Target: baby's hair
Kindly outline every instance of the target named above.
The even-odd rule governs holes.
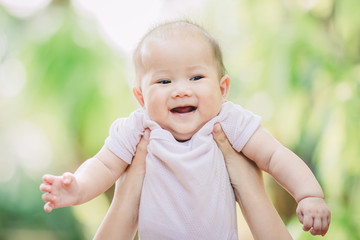
[[[135,68],[136,74],[136,83],[139,87],[140,80],[138,74],[139,71],[143,68],[141,58],[143,44],[148,37],[153,35],[165,38],[171,34],[175,34],[179,32],[179,29],[184,30],[191,30],[187,32],[194,35],[200,33],[209,42],[210,46],[213,51],[215,61],[218,69],[219,79],[225,75],[226,71],[223,62],[222,52],[218,43],[215,38],[208,33],[205,29],[197,24],[191,22],[187,20],[178,20],[174,21],[166,22],[156,26],[146,33],[140,41],[137,46],[133,54],[133,60]]]

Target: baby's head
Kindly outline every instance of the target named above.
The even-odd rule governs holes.
[[[156,122],[163,128],[171,132],[178,141],[185,141],[189,139],[208,121],[218,114],[227,95],[230,81],[229,77],[225,74],[220,47],[212,36],[199,26],[185,21],[177,21],[161,25],[148,32],[140,42],[133,55],[136,74],[136,86],[133,90],[134,94],[141,106],[146,109],[151,119]]]
[[[136,85],[140,87],[142,75],[144,74],[144,67],[142,59],[143,54],[146,46],[147,40],[154,40],[158,39],[167,40],[172,37],[183,37],[188,38],[193,37],[202,42],[208,45],[208,51],[211,51],[213,54],[213,60],[215,61],[218,73],[220,78],[225,75],[225,68],[223,62],[222,52],[218,43],[214,37],[210,35],[207,31],[198,25],[187,21],[175,21],[173,22],[168,22],[155,27],[145,34],[141,40],[138,44],[133,54],[133,62],[135,67],[136,79]]]

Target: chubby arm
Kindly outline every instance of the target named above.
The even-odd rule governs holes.
[[[220,124],[215,124],[213,134],[214,139],[221,150],[224,156],[231,183],[234,189],[235,196],[255,240],[265,240],[269,239],[286,240],[292,239],[274,206],[266,193],[261,172],[257,166],[242,154],[235,151],[230,144],[221,128]]]
[[[298,202],[307,197],[316,197],[323,198],[324,196],[321,188],[315,177],[304,161],[301,160],[298,156],[278,142],[263,126],[259,126],[259,127],[242,150],[245,156],[252,160],[257,164],[259,168],[267,172],[273,176],[295,199]]]
[[[330,223],[331,213],[324,200],[324,195],[320,185],[311,171],[305,163],[294,153],[282,145],[261,125],[255,132],[248,142],[244,147],[242,151],[247,157],[251,159],[263,170],[269,173],[294,197],[298,204],[297,211],[298,218],[303,225],[303,229],[306,231],[310,230],[310,233],[314,235],[325,235],[328,229]]]
[[[80,196],[76,204],[81,204],[90,200],[102,193],[112,186],[120,176],[124,172],[128,165],[126,162],[119,158],[107,148],[103,147],[94,157],[90,159],[85,162],[78,168],[74,174],[79,184],[80,190]]]
[[[43,175],[43,182],[40,186],[40,191],[45,192],[41,198],[46,202],[44,208],[45,211],[49,212],[56,208],[64,207],[68,206],[81,204],[94,198],[112,186],[112,185],[124,171],[128,164],[119,158],[104,146],[94,157],[87,160],[78,168],[74,174],[70,173],[65,173],[61,176],[47,175]]]

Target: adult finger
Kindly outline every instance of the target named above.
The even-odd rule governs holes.
[[[215,123],[214,126],[212,134],[215,141],[222,152],[226,161],[226,155],[231,154],[233,154],[235,150],[233,148],[229,142],[219,123]]]
[[[146,166],[145,166],[147,151],[147,147],[149,140],[150,130],[146,129],[143,136],[140,140],[137,146],[135,154],[132,162],[128,167],[125,172],[116,182],[115,187],[114,200],[121,197],[120,195],[126,195],[126,189],[131,189],[131,195],[135,197],[130,201],[138,201],[140,195],[144,177],[145,176]]]
[[[130,170],[133,168],[134,168],[138,170],[142,169],[145,173],[145,161],[147,153],[147,147],[149,142],[150,130],[148,129],[146,129],[143,136],[140,140],[137,146],[135,154],[131,165],[130,165],[128,170],[132,171]]]
[[[232,146],[226,136],[219,123],[215,123],[214,126],[212,134],[215,141],[222,152],[227,166],[231,168],[227,170],[230,171],[234,166],[238,171],[241,167],[241,169],[246,169],[253,172],[256,175],[261,175],[261,172],[254,162],[250,160],[245,156],[241,153],[237,152]],[[233,176],[238,175],[238,172]]]

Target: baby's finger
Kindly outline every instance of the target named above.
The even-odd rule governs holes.
[[[52,211],[54,207],[53,206],[50,202],[47,202],[44,206],[44,210],[47,212],[51,212]]]
[[[312,228],[310,231],[311,234],[315,236],[316,235],[321,235],[323,236],[327,233],[325,232],[321,229],[319,230],[315,230],[317,229]]]
[[[39,186],[41,187],[39,188],[41,192],[51,192],[51,185],[50,185],[43,183]]]
[[[313,225],[313,218],[309,216],[305,215],[303,219],[303,230],[305,231],[309,231]]]
[[[43,182],[50,184],[52,184],[55,180],[54,176],[52,175],[47,174],[42,177]]]
[[[63,178],[63,183],[66,185],[72,184],[70,183],[72,182],[74,178],[73,174],[69,172],[65,172],[62,176]]]
[[[54,202],[56,199],[56,197],[49,193],[44,193],[42,196],[42,200],[45,202]]]
[[[296,212],[297,215],[300,222],[303,224],[304,217],[303,214],[299,209],[299,207]]]
[[[313,228],[317,231],[321,231],[322,227],[322,219],[319,217],[315,218],[314,217]]]
[[[327,216],[326,218],[322,220],[322,230],[321,235],[324,236],[327,232],[329,228],[330,220],[330,216]]]
[[[322,223],[321,218],[314,218],[313,222],[313,226],[311,230],[310,231],[311,234],[314,235],[318,235],[322,234]]]

